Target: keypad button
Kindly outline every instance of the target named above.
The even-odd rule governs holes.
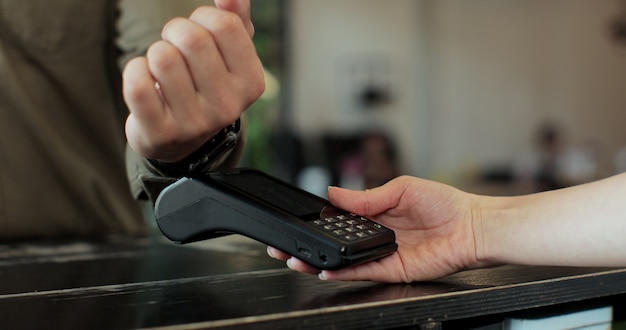
[[[346,231],[342,229],[337,229],[339,230],[334,230],[333,233],[338,236],[345,235],[347,232]]]
[[[314,224],[323,228],[326,232],[346,240],[351,241],[376,235],[386,230],[386,228],[364,217],[351,213],[349,214],[345,214],[314,220]]]
[[[344,238],[347,240],[351,240],[349,241],[356,240],[358,237],[356,235],[350,234],[349,235],[345,235]]]

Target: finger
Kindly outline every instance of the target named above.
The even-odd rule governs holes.
[[[371,272],[361,271],[360,267],[352,267],[339,270],[332,271],[326,270],[322,270],[318,275],[319,278],[323,280],[340,281],[367,281],[371,280],[374,281],[374,276],[368,275]],[[379,279],[378,282],[386,282],[383,280]]]
[[[159,85],[164,99],[168,106],[177,110],[172,114],[175,115],[187,109],[194,109],[196,100],[195,95],[195,88],[188,68],[181,54],[176,47],[167,41],[161,40],[154,43],[148,50],[146,55],[150,71]]]
[[[286,262],[287,266],[291,269],[300,272],[316,275],[320,273],[320,270],[294,257],[290,257]]]
[[[283,252],[282,251],[270,246],[268,246],[267,249],[267,254],[271,257],[279,260],[286,261],[292,256],[288,254]]]
[[[399,258],[398,254],[396,253],[380,260],[332,271],[326,270],[321,271],[319,274],[320,279],[327,280],[356,281],[368,280],[369,281],[398,283],[399,282],[410,282],[405,276],[403,271],[393,271],[398,268],[392,266],[397,263]]]
[[[312,274],[316,274],[320,273],[320,270],[294,257],[275,248],[268,246],[267,251],[269,256],[275,259],[281,260],[286,262],[287,267],[293,270],[306,273]]]
[[[383,187],[379,187],[362,191],[357,191],[336,187],[329,187],[328,196],[331,203],[338,207],[361,215],[370,216],[379,214],[394,206],[394,204],[389,202],[393,200],[386,194],[393,193],[395,191],[384,189]]]
[[[132,116],[143,123],[148,129],[158,124],[160,119],[164,112],[164,104],[159,92],[155,86],[156,81],[150,72],[147,61],[145,57],[138,57],[128,62],[123,72],[123,95],[124,99],[127,104]]]
[[[215,0],[215,4],[218,8],[232,12],[238,15],[241,19],[245,26],[248,33],[251,38],[254,34],[254,27],[251,21],[250,8],[251,10],[250,1],[248,0]]]
[[[175,46],[182,55],[187,67],[188,72],[191,76],[194,87],[199,93],[214,91],[223,83],[223,78],[229,74],[223,59],[211,33],[203,27],[193,21],[179,18],[171,21],[164,27],[162,35],[163,39]]]
[[[212,35],[221,54],[228,71],[238,76],[243,76],[247,77],[253,74],[264,74],[260,70],[261,66],[253,43],[240,17],[233,13],[212,7],[205,6],[195,10],[190,17],[190,19],[207,29]]]

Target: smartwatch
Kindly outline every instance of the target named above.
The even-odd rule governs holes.
[[[171,163],[151,159],[147,159],[150,163],[166,175],[173,177],[192,176],[197,175],[225,153],[231,149],[236,145],[241,127],[241,122],[239,118],[237,121],[221,130],[201,147],[190,155],[180,161]]]

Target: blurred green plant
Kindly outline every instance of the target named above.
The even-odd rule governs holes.
[[[241,165],[257,168],[272,173],[275,166],[275,147],[272,143],[272,135],[276,131],[282,96],[280,86],[280,78],[284,70],[283,52],[284,36],[283,14],[286,0],[256,0],[252,3],[251,14],[255,29],[254,43],[258,54],[266,70],[266,90],[262,97],[257,101],[246,111],[247,146]]]

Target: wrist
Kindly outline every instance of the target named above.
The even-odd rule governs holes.
[[[507,240],[506,225],[509,221],[505,220],[512,215],[506,206],[502,204],[504,200],[500,197],[482,196],[476,195],[473,203],[472,220],[472,231],[474,239],[475,257],[476,267],[480,267],[491,266],[503,263],[502,256],[502,249],[503,245],[501,243]]]
[[[164,174],[171,177],[193,176],[198,174],[210,166],[224,154],[235,146],[239,138],[240,126],[241,126],[239,118],[236,122],[219,131],[215,136],[208,140],[205,144],[188,156],[181,160],[176,162],[165,162],[157,160],[147,159],[151,164]]]

